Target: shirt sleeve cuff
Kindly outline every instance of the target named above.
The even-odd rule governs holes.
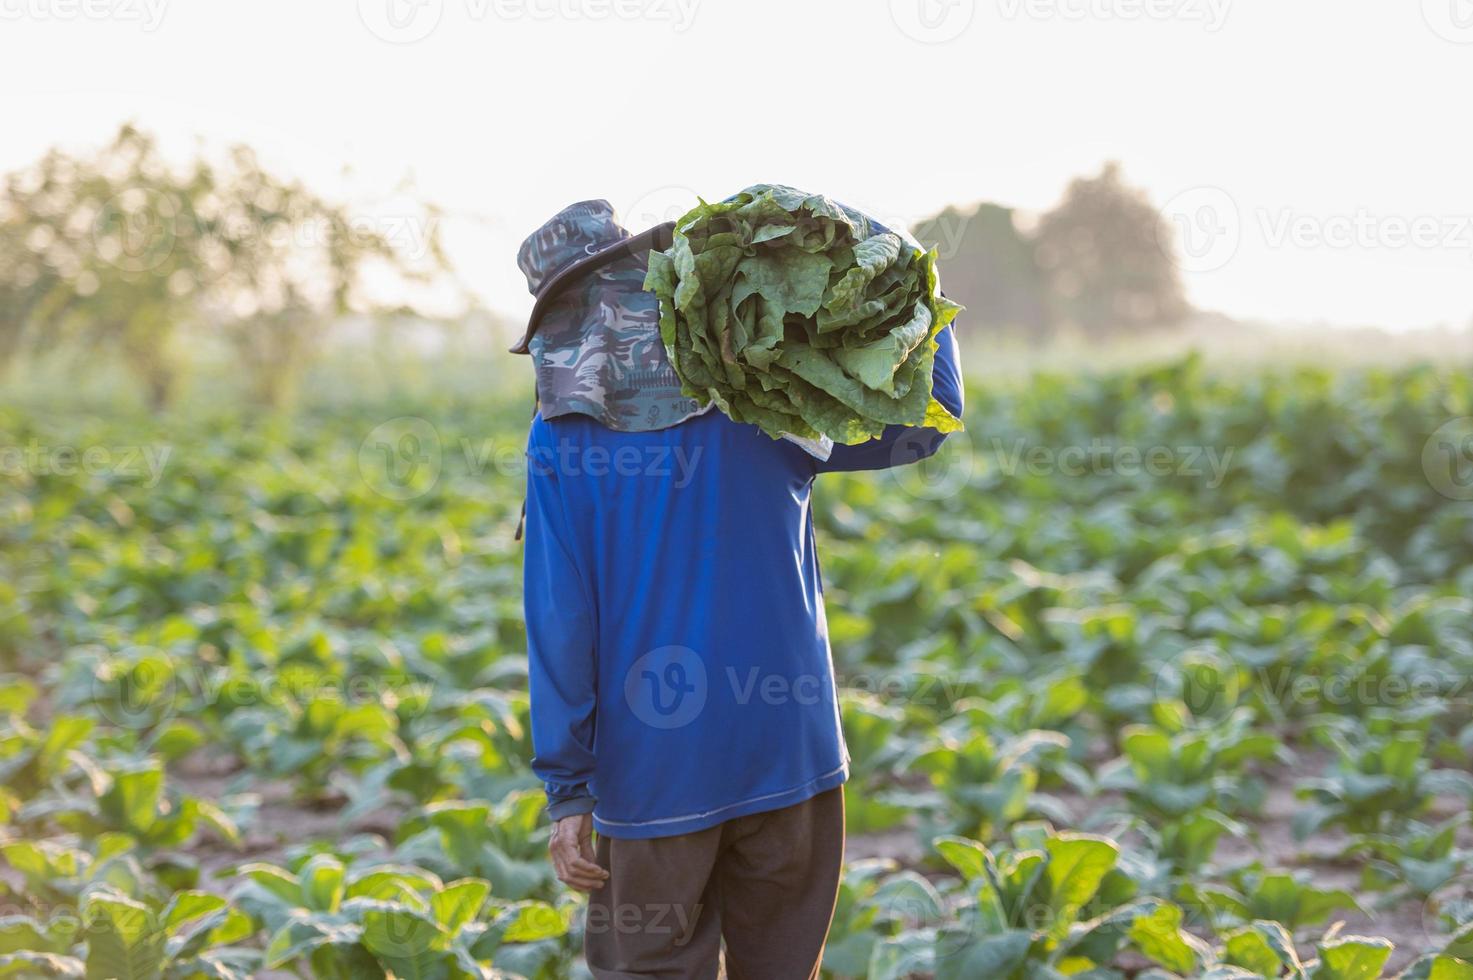
[[[580,796],[555,801],[550,803],[546,811],[550,819],[554,821],[560,820],[566,817],[590,813],[595,809],[596,799],[590,796]]]

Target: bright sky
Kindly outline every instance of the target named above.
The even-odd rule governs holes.
[[[1473,318],[1473,150],[1467,105],[1473,86],[1473,0],[480,0],[0,0],[0,169],[24,165],[53,143],[80,149],[102,142],[126,118],[154,131],[182,158],[199,135],[208,147],[244,140],[269,163],[331,196],[380,198],[409,173],[422,193],[460,214],[443,228],[458,264],[494,307],[518,315],[531,306],[513,259],[517,242],[560,206],[587,197],[608,197],[634,230],[676,213],[697,194],[717,199],[756,181],[790,182],[892,218],[918,218],[948,203],[990,200],[1037,211],[1055,204],[1068,181],[1114,157],[1190,237],[1183,268],[1194,303],[1240,316],[1394,326],[1465,325]]]

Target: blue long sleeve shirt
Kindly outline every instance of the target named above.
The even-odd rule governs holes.
[[[670,428],[647,432],[617,432],[586,416],[534,417],[529,435],[524,580],[535,773],[545,782],[552,818],[591,812],[597,832],[615,838],[652,838],[693,832],[744,815],[793,805],[844,782],[848,772],[826,624],[811,508],[815,477],[825,471],[879,469],[923,459],[936,451],[945,437],[935,430],[890,426],[879,440],[839,447],[823,463],[793,444],[711,411]],[[936,398],[959,417],[964,401],[955,336],[950,326],[940,333],[933,377]]]

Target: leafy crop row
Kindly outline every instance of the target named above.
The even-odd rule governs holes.
[[[824,965],[836,977],[1473,977],[1473,778],[1473,502],[1440,492],[1423,451],[1444,422],[1473,415],[1473,381],[1427,369],[1335,376],[1305,369],[1222,379],[1192,360],[1158,369],[970,392],[967,427],[931,465],[889,475],[825,477],[815,489],[831,631],[854,774],[847,789],[852,851]],[[0,487],[0,977],[582,976],[580,902],[551,878],[529,739],[516,522],[525,406],[493,400],[382,406],[367,400],[272,422],[220,415],[108,420],[0,408],[0,445],[26,450]],[[92,446],[147,449],[168,460],[158,473],[50,465]]]

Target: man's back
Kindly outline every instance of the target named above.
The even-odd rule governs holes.
[[[668,836],[703,829],[733,818],[798,803],[845,781],[847,764],[835,693],[811,514],[814,476],[827,469],[871,469],[913,460],[934,450],[941,438],[928,430],[893,429],[881,441],[836,449],[828,462],[712,411],[673,427],[650,432],[618,432],[582,415],[534,421],[528,443],[529,468],[526,591],[532,690],[537,771],[547,782],[554,817],[591,810],[599,833],[625,838]],[[938,338],[935,395],[959,413],[962,405],[954,339],[949,329]]]

